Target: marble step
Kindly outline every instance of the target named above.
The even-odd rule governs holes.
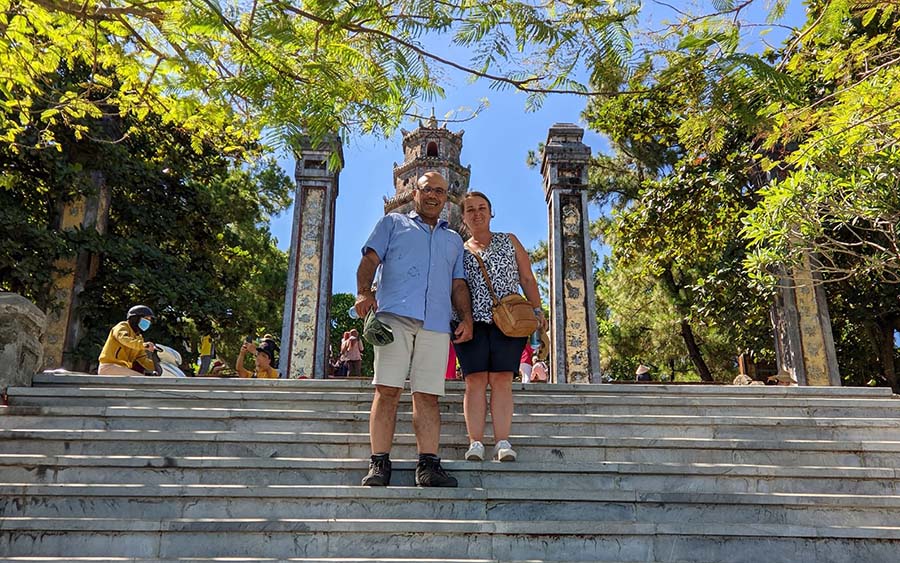
[[[513,420],[513,434],[568,436],[660,437],[756,439],[777,436],[791,439],[822,440],[891,440],[900,435],[900,418],[843,418],[768,416],[682,416],[515,413]],[[175,407],[9,407],[0,410],[0,429],[83,430],[152,430],[190,427],[194,431],[223,431],[270,432],[291,429],[309,432],[336,432],[359,433],[368,431],[369,411],[349,411],[327,412],[298,409],[227,409]],[[445,413],[442,417],[442,430],[448,435],[467,434],[462,413]],[[398,413],[398,432],[411,433],[411,413]],[[487,431],[492,431],[488,420]]]
[[[401,519],[515,521],[569,521],[702,524],[714,522],[811,526],[844,526],[869,527],[900,521],[900,496],[866,495],[745,493],[703,493],[643,492],[624,489],[581,491],[576,490],[480,489],[425,489],[414,487],[373,488],[356,486],[289,485],[260,487],[240,484],[218,485],[153,485],[130,483],[124,484],[0,485],[0,518],[110,518],[163,520],[181,518],[199,519],[213,517],[278,520],[302,517],[306,519]]]
[[[698,562],[726,561],[730,563],[787,562],[793,563],[894,562],[900,545],[900,528],[889,525],[873,527],[833,526],[798,526],[778,524],[676,523],[593,522],[587,521],[453,521],[420,519],[260,519],[210,518],[158,520],[40,518],[5,518],[0,523],[0,557],[16,556],[135,557],[141,558],[246,557],[319,557],[370,558],[374,557],[419,558],[429,554],[443,560],[458,558],[585,561],[610,559],[628,562],[686,560]]]
[[[846,441],[775,439],[744,440],[726,439],[578,437],[564,436],[523,436],[512,440],[521,461],[555,461],[559,463],[578,461],[617,461],[667,463],[732,463],[869,467],[896,467],[900,462],[900,441]],[[23,454],[136,455],[246,457],[368,458],[370,450],[368,434],[295,432],[288,430],[264,433],[167,431],[49,430],[25,429],[21,430],[0,430],[0,442],[4,442],[4,453]],[[462,459],[468,446],[466,436],[445,436],[441,438],[441,458]],[[411,458],[417,453],[413,434],[396,434],[393,453],[398,458]]]
[[[900,472],[892,468],[781,467],[768,465],[711,464],[593,463],[543,463],[527,462],[505,463],[444,460],[444,466],[458,478],[462,487],[507,488],[527,488],[544,487],[592,490],[618,487],[639,490],[681,492],[744,492],[886,494],[900,494]],[[21,456],[6,454],[0,456],[0,477],[4,483],[110,483],[211,484],[284,485],[299,484],[322,485],[357,485],[367,466],[367,461],[348,459],[237,458],[199,458],[136,456]],[[414,462],[394,457],[393,485],[413,485]]]
[[[675,395],[698,396],[727,395],[740,397],[761,395],[774,396],[806,396],[887,398],[892,396],[891,389],[883,387],[798,387],[709,385],[623,384],[594,385],[574,384],[529,384],[513,383],[514,390],[539,394],[556,393],[639,395],[656,394],[670,396]],[[332,391],[359,391],[371,393],[372,385],[370,380],[317,379],[311,380],[258,380],[227,378],[201,378],[165,379],[113,376],[102,376],[69,372],[62,374],[47,372],[35,375],[33,386],[124,387],[132,388],[175,389],[191,388],[200,389],[257,389],[264,387],[279,389],[294,389]],[[463,381],[447,381],[446,386],[447,392],[461,392],[465,387]]]
[[[728,386],[580,385],[525,384],[513,383],[513,393],[527,397],[621,398],[700,400],[755,399],[763,398],[778,399],[879,400],[897,398],[886,388],[836,387]],[[90,384],[68,382],[58,385],[41,385],[37,379],[32,387],[14,389],[55,389],[59,391],[112,391],[155,392],[173,396],[212,393],[225,397],[241,394],[275,397],[279,395],[293,398],[325,394],[335,397],[355,397],[370,400],[374,390],[370,383],[348,385],[341,381],[324,381],[317,383],[310,381],[229,379],[220,381],[220,385],[209,385],[198,379],[175,379],[103,377],[93,376]],[[462,382],[446,382],[446,394],[447,398],[461,397],[466,389]],[[409,390],[408,385],[404,391],[408,400]]]
[[[516,444],[521,462],[504,464],[457,461],[465,449],[458,382],[448,385],[442,455],[447,469],[461,480],[459,490],[413,488],[414,441],[409,432],[409,396],[402,401],[392,488],[359,488],[368,453],[367,413],[372,391],[369,382],[186,380],[41,375],[35,389],[11,389],[10,408],[0,411],[0,560],[177,560],[434,561],[710,562],[894,562],[900,542],[900,484],[897,400],[887,390],[704,386],[533,386],[517,390]]]
[[[294,563],[439,563],[536,563],[534,561],[470,558],[436,559],[432,557],[421,558],[365,557],[346,558],[342,557],[292,557],[286,561]],[[34,563],[71,563],[86,561],[94,562],[101,561],[113,563],[117,562],[140,563],[183,563],[185,558],[169,559],[134,557],[104,557],[100,559],[93,557],[36,557],[26,556],[0,559],[1,562],[12,561],[26,561]],[[191,557],[190,561],[200,563],[205,562],[256,563],[272,561],[283,561],[283,559],[270,558],[246,557],[241,556],[224,558],[212,557]],[[589,561],[566,561],[565,563],[628,563],[630,562],[593,559]],[[697,561],[675,560],[667,560],[667,563],[697,563]],[[561,560],[542,559],[539,563],[564,563]]]
[[[523,413],[547,413],[640,415],[767,416],[776,412],[782,416],[900,418],[900,401],[890,397],[875,398],[843,397],[832,398],[759,394],[744,397],[722,396],[698,396],[618,394],[543,394],[527,392],[515,395],[516,411]],[[302,409],[320,411],[367,410],[371,402],[371,394],[358,392],[306,392],[289,389],[226,390],[177,388],[163,390],[118,388],[17,387],[8,389],[10,406],[104,406],[119,405],[151,407],[190,407],[200,405],[206,408],[233,408]],[[462,393],[450,393],[441,400],[441,412],[462,412]],[[400,412],[411,410],[411,400],[408,393],[401,397]]]
[[[900,470],[891,467],[873,468],[723,464],[671,464],[602,462],[598,463],[475,462],[444,460],[443,465],[467,488],[541,490],[545,489],[590,490],[624,489],[641,491],[742,493],[900,495]],[[0,454],[0,483],[65,484],[95,483],[122,484],[136,483],[168,485],[221,485],[242,484],[248,486],[312,485],[358,485],[367,468],[367,461],[354,459],[234,458],[196,457],[37,455]],[[394,457],[392,485],[413,486],[415,461]]]

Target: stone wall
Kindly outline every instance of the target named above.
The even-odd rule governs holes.
[[[40,340],[46,328],[47,319],[45,314],[26,298],[14,293],[0,292],[0,395],[5,393],[8,386],[30,386],[34,374],[41,368],[43,360],[43,350]]]

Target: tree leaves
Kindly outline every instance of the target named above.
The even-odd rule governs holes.
[[[84,335],[76,351],[85,370],[97,356],[110,326],[122,319],[126,309],[139,302],[151,306],[159,317],[149,337],[178,348],[202,335],[217,331],[219,352],[226,358],[235,355],[244,334],[280,333],[288,256],[278,249],[268,228],[269,216],[283,211],[289,204],[293,185],[273,160],[260,156],[259,147],[238,130],[218,131],[216,143],[200,143],[183,129],[166,123],[159,113],[148,112],[141,121],[119,118],[115,108],[103,104],[104,116],[94,118],[88,109],[76,119],[77,130],[60,121],[52,127],[59,152],[33,148],[43,132],[32,125],[16,136],[15,148],[4,144],[0,156],[0,233],[7,242],[0,251],[0,288],[24,294],[46,310],[53,308],[52,275],[60,272],[57,260],[88,251],[99,256],[97,274],[85,287],[77,313],[83,320]],[[97,193],[97,177],[110,192],[109,224],[103,236],[93,229],[58,230],[59,216],[67,202]],[[47,88],[57,91],[65,90],[68,82],[82,84],[91,71],[83,68],[78,72],[53,74],[58,83]],[[35,96],[38,103],[47,103],[51,96]]]
[[[442,96],[441,69],[454,69],[490,80],[493,86],[519,88],[534,95],[529,104],[537,108],[541,95],[549,90],[584,92],[586,88],[571,78],[584,60],[603,61],[606,67],[622,66],[630,56],[631,44],[624,22],[635,13],[629,2],[543,3],[509,0],[486,2],[423,0],[341,2],[277,0],[222,5],[211,0],[169,0],[147,4],[141,0],[122,0],[113,6],[101,0],[90,0],[78,5],[48,0],[0,0],[4,30],[0,44],[0,68],[10,69],[0,84],[0,135],[10,142],[33,121],[51,126],[70,107],[86,116],[99,101],[117,107],[121,115],[143,118],[151,111],[191,132],[195,149],[225,126],[239,127],[254,137],[265,128],[276,132],[296,126],[317,140],[336,132],[390,134],[418,102]],[[68,90],[45,89],[40,78],[62,67],[71,70],[80,65],[92,69],[91,79]],[[421,41],[440,41],[442,36],[471,55],[471,66],[428,50]],[[31,114],[32,95],[40,91],[61,114]],[[40,146],[53,146],[51,128]]]
[[[756,249],[747,266],[763,275],[779,265],[795,263],[801,255],[812,252],[822,257],[826,281],[849,281],[858,276],[864,280],[874,275],[887,282],[900,282],[900,241],[895,226],[900,218],[895,177],[899,161],[896,143],[900,129],[900,71],[897,66],[897,22],[865,12],[859,20],[853,20],[852,4],[844,2],[826,6],[817,19],[811,19],[807,32],[816,34],[815,49],[796,51],[785,67],[808,84],[808,103],[767,107],[775,126],[767,141],[767,147],[794,146],[784,157],[784,165],[789,168],[765,192],[758,208],[747,217],[746,233]],[[840,25],[840,31],[827,27]]]
[[[784,51],[757,55],[741,51],[736,37],[741,25],[716,15],[691,18],[672,28],[676,46],[661,42],[653,59],[624,81],[635,96],[592,101],[586,114],[592,127],[608,134],[617,152],[594,160],[595,198],[611,208],[604,224],[604,241],[611,245],[610,275],[598,277],[601,292],[618,275],[642,288],[665,273],[673,282],[668,302],[679,317],[689,319],[697,332],[706,335],[704,353],[715,359],[710,334],[726,335],[732,345],[767,350],[766,292],[790,269],[810,257],[817,258],[817,270],[837,308],[832,311],[839,357],[846,381],[861,383],[880,370],[886,382],[895,382],[892,358],[874,344],[900,316],[897,297],[900,285],[900,183],[900,102],[900,35],[894,5],[837,1],[812,3],[807,24],[786,41]],[[631,319],[627,312],[649,301],[645,294],[607,294],[607,327],[614,340],[607,354],[625,354],[636,341],[649,345],[643,335],[624,329]],[[722,2],[715,5],[722,12],[739,11],[745,4]],[[773,15],[785,9],[782,1],[773,8]]]

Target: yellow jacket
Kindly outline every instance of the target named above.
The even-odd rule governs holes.
[[[110,331],[108,337],[99,357],[99,362],[103,364],[113,364],[128,368],[136,361],[149,370],[153,370],[154,366],[151,360],[147,357],[142,336],[135,333],[127,321],[122,321],[114,326]]]

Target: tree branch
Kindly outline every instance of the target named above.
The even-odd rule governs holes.
[[[390,33],[353,23],[342,23],[334,20],[321,17],[293,6],[283,5],[283,9],[304,18],[326,26],[337,26],[347,31],[351,32],[378,36],[405,47],[424,57],[471,75],[510,85],[523,92],[553,94],[573,94],[583,96],[597,96],[612,97],[620,95],[645,92],[647,90],[637,91],[587,91],[567,89],[537,88],[529,85],[541,79],[534,77],[518,80],[503,76],[483,72],[430,52],[415,44]]]
[[[62,12],[82,19],[98,21],[110,21],[122,16],[129,16],[136,17],[159,23],[164,19],[164,14],[161,10],[154,8],[147,8],[137,5],[125,7],[103,7],[97,6],[89,12],[86,3],[76,4],[67,0],[26,0],[42,7],[50,11]]]

